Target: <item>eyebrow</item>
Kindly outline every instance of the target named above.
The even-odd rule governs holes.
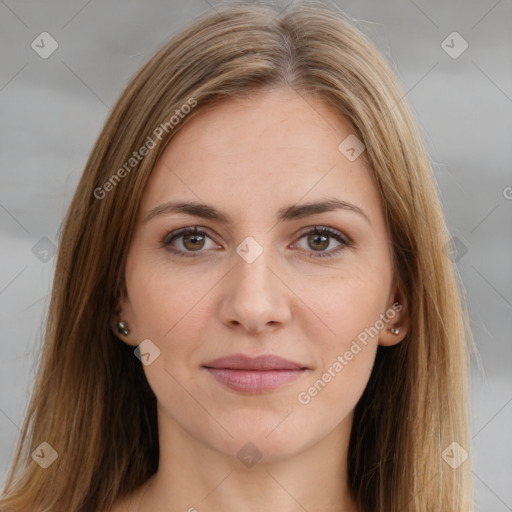
[[[282,208],[278,211],[277,218],[279,222],[290,221],[321,213],[334,211],[339,209],[356,213],[363,217],[370,224],[370,220],[362,209],[355,205],[336,198],[328,198],[328,199],[316,202],[312,202],[300,205],[292,205]],[[227,225],[232,224],[232,219],[226,214],[209,205],[197,202],[169,201],[154,208],[143,218],[143,224],[156,217],[164,214],[183,213],[198,217],[215,221]]]

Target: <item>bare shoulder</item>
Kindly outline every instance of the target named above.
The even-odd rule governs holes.
[[[142,498],[144,497],[152,481],[152,477],[151,477],[139,486],[128,493],[116,499],[110,508],[106,507],[97,512],[142,512],[143,509],[140,508]]]
[[[117,499],[114,503],[111,508],[104,508],[99,512],[138,512],[137,507],[140,499],[140,495],[139,488],[126,496]]]

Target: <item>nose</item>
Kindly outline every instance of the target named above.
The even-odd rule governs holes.
[[[255,334],[271,329],[275,329],[284,324],[290,319],[290,308],[289,303],[292,293],[286,285],[286,279],[279,273],[278,266],[270,250],[264,250],[255,260],[250,263],[236,253],[234,267],[225,278],[221,308],[220,313],[222,322],[231,327],[240,325],[245,331]]]

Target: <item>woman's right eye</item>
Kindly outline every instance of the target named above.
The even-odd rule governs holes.
[[[184,228],[173,232],[167,235],[162,242],[162,246],[174,253],[186,257],[195,257],[200,254],[194,254],[194,252],[201,253],[205,245],[206,238],[210,238],[206,232],[202,230],[198,230],[197,227],[192,228]],[[172,243],[178,239],[182,248],[178,249]]]

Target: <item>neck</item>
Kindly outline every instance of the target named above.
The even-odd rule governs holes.
[[[195,439],[159,411],[160,452],[159,469],[146,485],[139,507],[140,512],[155,510],[166,512],[182,511],[195,512],[211,512],[221,510],[228,512],[243,510],[250,512],[265,510],[279,510],[283,512],[295,512],[300,509],[309,511],[320,510],[327,512],[357,512],[358,508],[350,497],[347,482],[347,451],[352,416],[320,440],[285,458],[264,457],[256,462],[258,450],[249,444],[240,458],[222,453],[208,445]]]

